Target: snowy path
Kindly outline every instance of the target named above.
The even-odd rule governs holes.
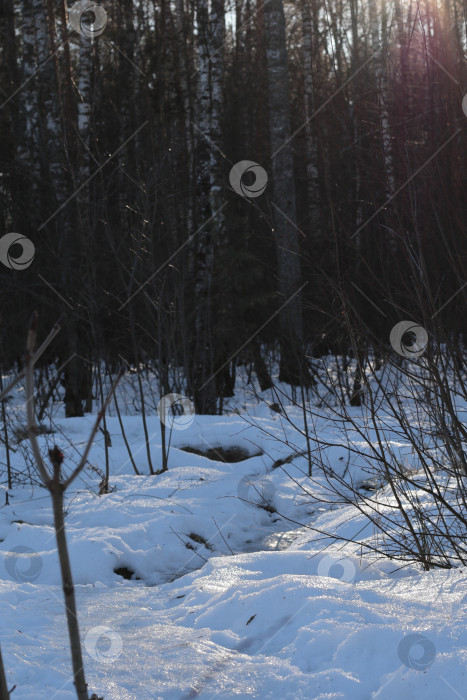
[[[78,587],[80,622],[86,650],[85,661],[89,683],[107,699],[130,700],[209,698],[354,698],[463,698],[467,653],[465,574],[460,571],[414,574],[397,578],[371,577],[371,569],[353,584],[311,573],[309,554],[303,550],[239,555],[214,559],[199,571],[160,587],[147,587],[137,582],[127,582],[117,589],[87,586]],[[16,699],[69,700],[75,697],[70,684],[67,639],[60,588],[19,584],[13,587],[1,584],[0,595],[3,613],[3,642],[15,664]],[[434,643],[436,656],[425,672],[412,669],[402,663],[397,648],[406,634],[421,630],[428,641]],[[91,631],[98,626],[110,628],[110,635],[93,642]],[[418,658],[416,646],[412,651],[414,662]]]

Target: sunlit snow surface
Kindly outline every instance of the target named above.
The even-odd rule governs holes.
[[[67,497],[67,533],[75,583],[88,688],[109,700],[173,700],[228,698],[326,699],[467,698],[467,586],[465,569],[424,573],[414,566],[402,568],[388,559],[373,560],[356,545],[331,545],[322,533],[336,533],[363,543],[375,536],[374,529],[356,509],[332,504],[324,481],[315,473],[312,488],[314,503],[298,486],[307,483],[307,460],[301,456],[274,470],[272,464],[304,448],[289,426],[266,406],[249,403],[243,415],[197,417],[187,430],[173,432],[168,473],[149,476],[141,419],[137,416],[123,417],[140,476],[134,474],[115,416],[106,421],[113,445],[109,450],[112,493],[98,496],[99,477],[88,470]],[[12,700],[66,700],[75,698],[70,671],[71,665],[49,495],[40,487],[14,488],[5,506],[5,486],[0,491],[0,640],[10,688],[16,684]],[[71,470],[84,446],[93,417],[66,420],[57,416],[54,423],[65,432],[39,438],[44,451],[56,441],[66,454],[67,469]],[[216,446],[241,446],[255,457],[231,465],[179,450],[184,446],[206,449]],[[327,448],[327,458],[338,468],[347,468],[355,484],[372,476],[367,465],[353,461],[344,445]],[[148,417],[154,468],[160,468],[160,435],[157,415]],[[104,469],[104,439],[100,433],[88,461]],[[320,435],[337,443],[331,424],[323,420],[315,426]],[[273,506],[269,511],[246,501],[257,501],[261,488]],[[20,450],[12,454],[14,469],[24,469],[24,453]],[[126,566],[139,580],[126,580],[113,571]],[[410,446],[398,444],[402,455]],[[257,425],[245,422],[247,414]]]

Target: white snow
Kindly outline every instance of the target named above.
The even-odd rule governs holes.
[[[141,418],[137,415],[122,416],[140,476],[134,474],[114,412],[106,419],[113,446],[109,447],[111,493],[98,496],[99,476],[88,469],[66,495],[66,524],[89,690],[111,700],[247,698],[305,700],[387,698],[466,698],[467,636],[467,588],[465,568],[424,572],[419,567],[372,556],[364,546],[377,535],[363,513],[332,498],[325,478],[315,471],[310,483],[306,456],[297,456],[274,470],[273,463],[305,449],[305,439],[267,406],[246,401],[237,415],[197,416],[186,429],[172,431],[168,472],[158,475],[149,475]],[[0,488],[0,644],[13,700],[70,700],[75,697],[50,497],[43,487],[17,486],[9,492],[9,505],[5,505],[6,484]],[[314,432],[335,444],[320,451],[320,455],[356,484],[372,475],[371,459],[366,463],[352,454],[324,415],[315,419]],[[44,451],[56,442],[66,454],[66,469],[70,473],[84,447],[94,416],[77,419],[54,418],[56,433],[39,437]],[[216,447],[242,447],[252,457],[230,465],[181,450],[186,446],[206,450]],[[154,469],[161,468],[159,418],[154,410],[147,418]],[[104,436],[99,432],[88,462],[104,471]],[[25,471],[25,443],[12,456],[14,469]],[[390,438],[403,456],[410,448],[395,434]],[[138,579],[127,580],[113,571],[126,566]],[[353,543],[332,544],[330,533],[353,539]],[[299,409],[290,409],[298,426],[301,419]]]

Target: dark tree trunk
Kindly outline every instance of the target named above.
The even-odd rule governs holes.
[[[286,46],[285,21],[282,0],[270,0],[264,7],[264,13],[268,82],[269,125],[272,166],[272,187],[274,230],[278,264],[279,287],[282,305],[287,302],[280,314],[280,343],[281,347],[280,380],[298,385],[306,380],[307,373],[304,360],[302,313],[302,305],[300,295],[296,293],[300,289],[301,276],[300,253],[297,229],[293,225],[296,220],[296,208],[291,131],[288,77],[288,64]]]

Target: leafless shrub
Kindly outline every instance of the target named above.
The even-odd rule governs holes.
[[[37,439],[39,431],[35,421],[34,386],[34,366],[38,359],[61,329],[62,318],[57,322],[40,348],[34,352],[37,332],[37,314],[33,314],[30,325],[27,340],[25,369],[0,393],[0,400],[5,397],[24,375],[26,380],[26,397],[27,433],[31,446],[37,470],[43,484],[48,490],[52,498],[55,531],[60,565],[72,660],[74,681],[78,700],[88,700],[87,685],[85,679],[75,598],[73,581],[66,538],[64,512],[64,495],[66,490],[86,466],[90,449],[103,417],[121,376],[121,371],[117,376],[97,417],[80,462],[67,478],[62,477],[63,452],[56,446],[49,450],[49,457],[52,467],[51,475],[44,462]],[[3,668],[0,658],[0,689],[2,697],[8,698]],[[104,487],[109,485],[104,476]]]

